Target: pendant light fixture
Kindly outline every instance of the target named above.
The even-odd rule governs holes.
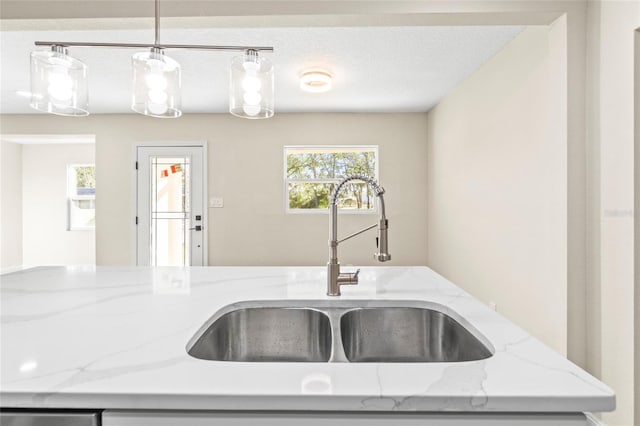
[[[181,93],[180,66],[176,61],[165,55],[163,49],[151,48],[150,52],[143,52],[133,55],[132,60],[133,90],[131,107],[133,111],[146,115],[155,117],[176,118],[182,115],[181,106]]]
[[[177,62],[166,55],[163,49],[156,47],[152,47],[149,52],[141,52],[132,56],[132,70],[133,88],[131,109],[135,112],[153,117],[170,118],[176,118],[182,116],[181,105],[181,91],[180,66]],[[155,0],[155,37],[154,46],[160,45],[159,17],[159,0]]]
[[[274,115],[274,77],[273,66],[268,59],[259,57],[257,51],[253,49],[247,49],[243,56],[234,58],[232,62],[230,76],[230,93],[229,110],[231,114],[240,117],[252,119],[268,118]]]
[[[132,58],[132,86],[131,109],[141,114],[154,117],[176,118],[181,116],[181,67],[177,62],[165,54],[165,50],[172,49],[211,51],[236,51],[243,52],[242,56],[233,59],[231,65],[230,103],[229,110],[234,115],[245,118],[268,118],[274,115],[274,80],[273,67],[269,59],[257,56],[261,52],[273,52],[273,47],[161,44],[159,38],[159,0],[155,0],[155,40],[154,44],[122,43],[65,42],[36,41],[35,46],[51,46],[51,52],[37,51],[31,52],[31,106],[40,111],[63,115],[88,115],[87,68],[83,63],[69,56],[67,49],[73,47],[136,48],[149,50],[134,54]]]
[[[88,116],[87,66],[78,60],[69,56],[66,47],[54,45],[50,51],[35,51],[30,54],[31,80],[30,106],[37,110],[58,115],[71,116]]]

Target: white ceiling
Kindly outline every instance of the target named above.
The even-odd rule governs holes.
[[[276,112],[426,112],[523,30],[523,26],[440,26],[364,27],[209,28],[161,29],[161,42],[170,44],[255,45],[275,47],[274,53],[264,53],[274,64],[276,75]],[[63,41],[153,43],[153,29],[103,29],[102,30],[0,31],[0,111],[6,114],[35,113],[28,105],[28,99],[17,95],[16,90],[29,91],[29,52],[36,49],[34,41]],[[166,52],[182,65],[183,105],[184,113],[224,113],[228,107],[228,65],[235,53],[175,50]],[[70,54],[86,63],[89,69],[90,112],[95,113],[130,113],[130,58],[136,49],[72,48]],[[313,94],[302,92],[298,87],[299,72],[308,67],[321,67],[329,70],[334,76],[333,88],[329,93]]]

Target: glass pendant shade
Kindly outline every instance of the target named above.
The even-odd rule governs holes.
[[[30,54],[31,74],[31,95],[30,106],[38,111],[67,116],[85,116],[89,114],[88,105],[87,68],[85,64],[78,60],[69,56],[65,47],[53,45],[50,51],[35,51]]]
[[[229,110],[231,114],[240,117],[252,119],[268,118],[274,116],[274,73],[273,66],[268,59],[259,57],[257,50],[247,50],[243,56],[234,58],[231,64],[230,95]]]
[[[150,52],[143,52],[135,54],[132,58],[133,80],[132,110],[141,114],[154,117],[169,118],[176,118],[182,116],[181,105],[181,73],[180,66],[176,61],[165,55],[161,49],[152,48]]]

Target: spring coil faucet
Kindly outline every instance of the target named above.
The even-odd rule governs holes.
[[[359,268],[355,273],[341,273],[337,255],[337,250],[338,244],[378,226],[378,235],[377,239],[378,253],[374,253],[374,258],[381,262],[390,261],[392,256],[388,253],[388,221],[385,215],[385,207],[383,195],[385,191],[374,179],[368,176],[360,174],[354,174],[346,177],[336,186],[331,195],[329,208],[330,210],[330,235],[329,240],[330,254],[330,258],[327,264],[327,296],[340,296],[340,285],[354,285],[358,283]],[[340,240],[337,237],[337,198],[341,190],[345,184],[354,180],[364,181],[371,187],[380,201],[380,219],[378,224],[375,224],[350,235]]]

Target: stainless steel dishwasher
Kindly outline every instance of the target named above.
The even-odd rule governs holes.
[[[100,422],[101,415],[100,411],[88,410],[29,410],[7,409],[0,409],[0,424],[3,426],[100,426]]]

